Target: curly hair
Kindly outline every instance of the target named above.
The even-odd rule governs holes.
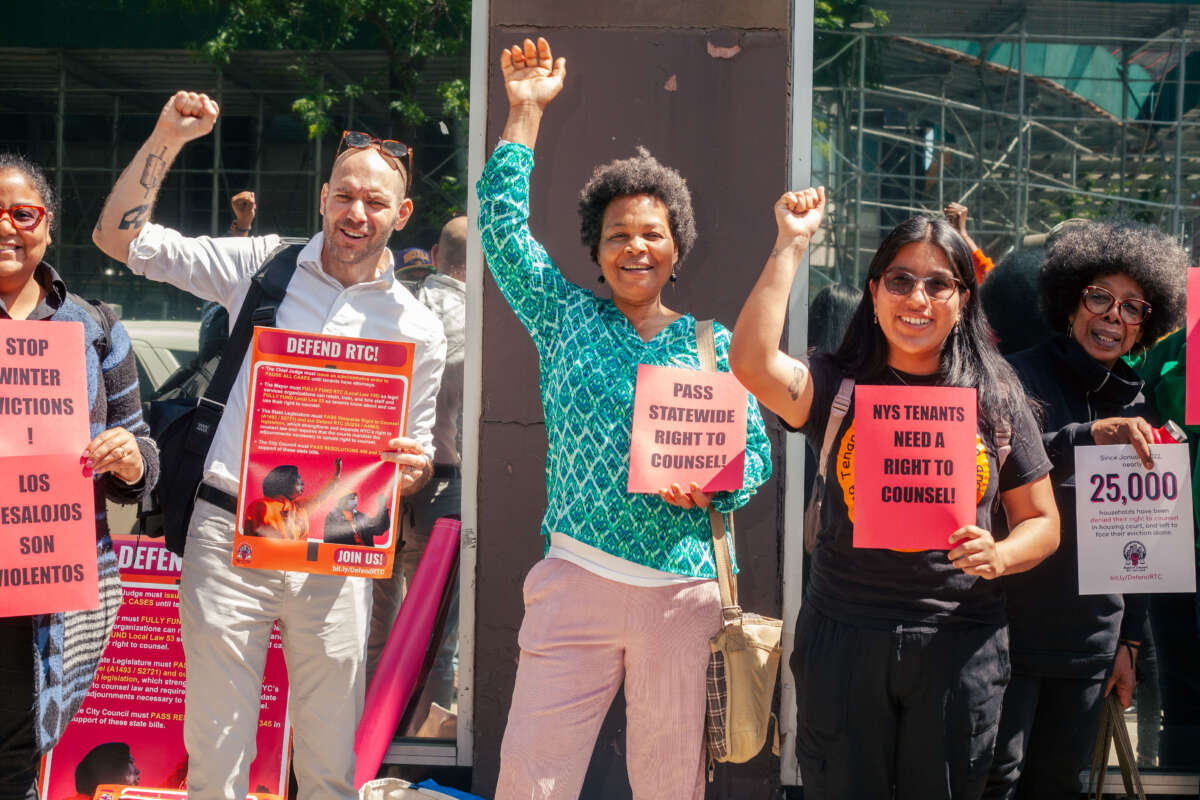
[[[1051,243],[1039,275],[1038,288],[1044,314],[1053,331],[1067,330],[1070,315],[1078,308],[1082,291],[1097,278],[1112,275],[1125,275],[1137,283],[1151,307],[1151,314],[1142,325],[1142,335],[1134,350],[1146,347],[1181,324],[1185,309],[1187,253],[1172,237],[1153,227],[1127,220],[1105,220],[1062,233]]]
[[[24,175],[34,189],[41,197],[42,203],[50,216],[48,220],[49,229],[52,233],[58,218],[58,199],[51,185],[41,168],[24,156],[18,153],[6,152],[0,154],[0,172],[11,171],[16,171]]]
[[[263,479],[262,488],[265,497],[286,497],[300,476],[298,467],[291,465],[282,465],[274,467]]]
[[[592,260],[597,263],[603,218],[606,208],[613,199],[624,196],[649,195],[658,198],[666,207],[671,235],[678,250],[680,264],[695,242],[697,235],[690,193],[686,181],[675,169],[665,166],[655,159],[645,147],[639,146],[635,156],[610,162],[596,167],[591,177],[581,191],[579,206],[581,221],[581,240],[589,249]]]

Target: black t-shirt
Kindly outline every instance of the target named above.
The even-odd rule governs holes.
[[[854,405],[853,400],[834,443],[827,468],[820,531],[813,556],[806,598],[820,613],[847,623],[868,627],[891,628],[898,624],[919,628],[961,624],[1004,624],[1005,618],[1003,594],[998,582],[970,576],[950,564],[946,549],[910,552],[852,547]],[[996,444],[977,435],[977,526],[991,529],[991,508],[998,491],[1006,491],[1031,482],[1051,471],[1051,464],[1042,445],[1039,430],[1031,412],[1025,408],[1012,420],[1011,451],[997,479]],[[801,430],[818,449],[823,442],[831,403],[844,376],[828,355],[819,354],[812,358],[813,399],[809,419]],[[879,382],[886,385],[940,385],[939,376],[889,375]],[[904,525],[902,517],[895,524]]]

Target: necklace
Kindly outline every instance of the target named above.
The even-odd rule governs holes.
[[[888,368],[892,373],[903,385],[907,386],[911,386],[907,380],[902,376],[900,372],[893,367],[889,365]]]

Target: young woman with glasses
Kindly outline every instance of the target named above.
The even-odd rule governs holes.
[[[1080,769],[1085,768],[1094,743],[1105,695],[1115,687],[1123,707],[1131,704],[1137,651],[1146,623],[1146,595],[1078,595],[1074,448],[1078,445],[1131,444],[1149,469],[1152,465],[1148,445],[1153,442],[1153,412],[1142,392],[1142,382],[1122,357],[1153,342],[1179,324],[1184,310],[1186,253],[1171,237],[1147,226],[1106,221],[1072,229],[1053,241],[1039,274],[1040,303],[1048,324],[1065,333],[1010,358],[1028,393],[1043,405],[1044,425],[1043,443],[1053,464],[1051,477],[1062,520],[1062,546],[1038,570],[1003,581],[1008,600],[1013,676],[1006,693],[993,770],[985,797],[1078,797]]]
[[[946,549],[910,551],[853,547],[853,451],[853,397],[830,452],[819,527],[805,599],[798,618],[791,667],[796,678],[798,713],[796,749],[807,798],[977,799],[983,791],[1008,676],[1008,638],[999,577],[1034,567],[1057,547],[1058,519],[1047,474],[1051,466],[1038,439],[1036,423],[1015,375],[991,343],[979,301],[971,253],[946,220],[915,217],[900,224],[886,237],[872,260],[857,310],[836,353],[814,355],[808,365],[778,349],[793,279],[824,212],[824,189],[785,194],[774,207],[779,237],[737,321],[729,354],[733,372],[790,430],[800,430],[818,447],[824,440],[832,403],[845,377],[862,384],[977,388],[978,428],[974,457],[978,474],[975,522],[948,533]],[[991,508],[998,497],[1013,530],[1003,541],[991,536]],[[996,455],[1007,430],[1012,449],[1002,465]],[[902,509],[894,524],[905,525]]]

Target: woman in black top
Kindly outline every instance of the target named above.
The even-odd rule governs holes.
[[[858,383],[977,387],[977,524],[963,526],[950,536],[947,549],[910,552],[853,548],[853,405],[838,430],[838,445],[831,453],[820,526],[806,598],[799,616],[791,665],[798,684],[797,755],[808,798],[978,798],[984,787],[1009,670],[1003,602],[993,578],[1033,567],[1056,548],[1058,522],[1047,473],[1051,467],[1037,439],[1035,424],[1017,380],[990,342],[978,299],[971,255],[962,239],[944,220],[912,218],[891,231],[874,257],[857,311],[837,353],[814,356],[810,368],[778,349],[789,293],[802,255],[822,220],[824,189],[785,194],[775,206],[779,238],[737,322],[729,356],[736,376],[791,429],[800,429],[815,442],[823,441],[831,400],[844,376]],[[990,507],[998,495],[1013,529],[1002,542],[990,535]],[[1001,468],[997,458],[997,430],[1011,432],[1012,452]]]
[[[986,798],[1075,798],[1080,790],[1078,777],[1094,745],[1104,697],[1115,686],[1124,707],[1132,701],[1136,652],[1146,622],[1146,595],[1078,595],[1074,448],[1078,445],[1131,443],[1149,469],[1153,411],[1141,393],[1142,381],[1121,358],[1143,343],[1151,343],[1179,324],[1184,308],[1187,254],[1170,236],[1141,224],[1104,222],[1092,224],[1060,235],[1051,246],[1039,274],[1040,301],[1051,329],[1068,332],[1010,358],[1028,393],[1044,405],[1044,444],[1053,464],[1051,477],[1062,520],[1062,546],[1039,570],[1002,581],[1007,598],[1014,674],[1006,693],[995,759]]]

